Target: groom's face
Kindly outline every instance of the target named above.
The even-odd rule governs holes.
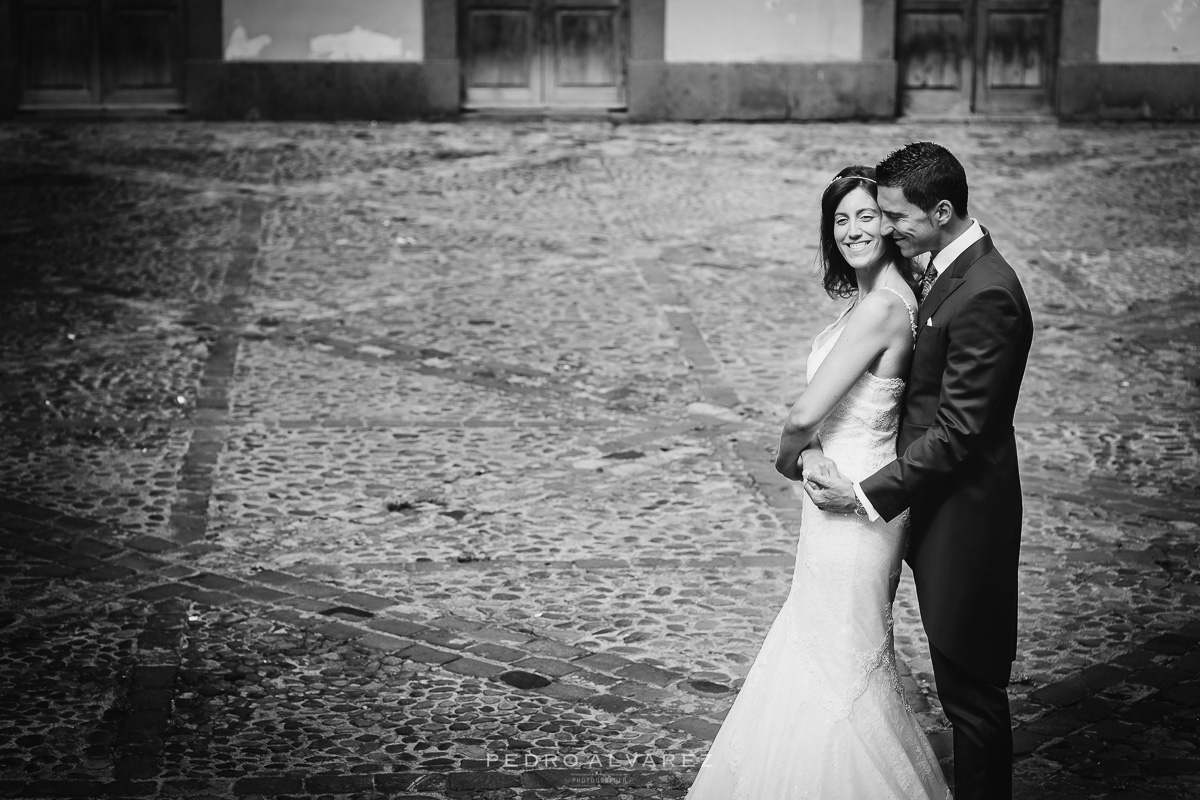
[[[902,255],[908,259],[931,250],[938,244],[938,230],[932,213],[927,213],[906,199],[902,188],[898,187],[879,186],[877,199],[882,215],[881,235],[890,236],[897,242]]]

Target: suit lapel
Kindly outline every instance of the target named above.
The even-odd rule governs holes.
[[[990,233],[984,229],[984,236],[972,244],[957,257],[947,270],[948,275],[944,274],[934,284],[929,294],[920,304],[918,311],[918,319],[927,321],[934,315],[940,306],[961,284],[969,268],[980,258],[993,249]]]

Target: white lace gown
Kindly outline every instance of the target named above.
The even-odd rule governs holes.
[[[770,631],[687,796],[688,800],[792,800],[803,798],[862,800],[949,798],[950,793],[928,741],[904,697],[895,662],[891,610],[899,580],[907,527],[906,516],[890,523],[872,523],[862,516],[822,513],[805,495],[794,574],[789,594]],[[883,379],[866,372],[819,429],[823,449],[847,478],[860,481],[894,458],[903,379]],[[845,312],[815,339],[806,369],[810,380],[839,337],[847,317]]]

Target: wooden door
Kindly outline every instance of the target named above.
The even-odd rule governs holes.
[[[898,42],[902,115],[966,116],[972,114],[1008,114],[1047,113],[1051,111],[1058,25],[1057,0],[901,0],[899,5]]]
[[[38,3],[26,0],[19,9],[20,15],[17,25],[21,33],[18,44],[21,93],[21,102],[26,105],[88,105],[100,103],[101,96],[99,53],[98,10],[93,0],[44,0]]]
[[[1055,70],[1058,21],[1054,0],[979,0],[976,49],[983,69],[977,69],[975,111],[987,114],[1047,113],[1053,110],[1052,92]]]
[[[96,108],[130,106],[176,106],[182,103],[182,0],[23,0],[18,10],[21,105],[25,108]]]
[[[623,0],[463,0],[461,15],[461,50],[464,69],[465,97],[467,108],[616,108],[624,105],[625,21]]]
[[[103,83],[106,102],[116,105],[152,105],[177,103],[182,100],[182,51],[183,41],[181,0],[104,0],[102,18],[101,62],[104,66]]]

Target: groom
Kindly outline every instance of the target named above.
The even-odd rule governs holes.
[[[902,411],[897,459],[855,485],[841,476],[804,484],[809,495],[821,509],[890,520],[909,508],[911,536],[907,558],[915,579],[923,623],[929,639],[938,693],[953,730],[956,800],[1011,798],[1012,735],[1006,688],[1016,647],[1017,579],[1022,512],[1013,417],[1032,339],[1033,324],[1028,303],[1016,274],[995,248],[988,232],[967,214],[967,181],[961,164],[947,149],[933,143],[917,142],[895,151],[877,166],[878,202],[883,218],[881,235],[894,237],[906,258],[929,252],[932,259],[923,277],[916,343]]]

